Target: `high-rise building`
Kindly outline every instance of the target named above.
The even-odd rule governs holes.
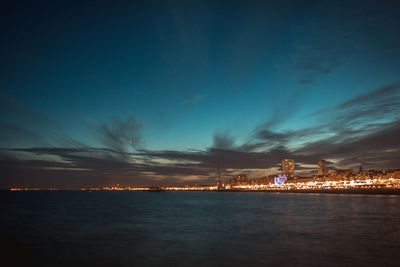
[[[246,175],[239,175],[230,180],[230,183],[235,186],[238,185],[245,185],[249,183],[248,179]]]
[[[294,160],[292,159],[286,159],[282,160],[282,174],[286,175],[289,178],[294,178],[295,174],[295,167]]]
[[[319,160],[318,163],[319,168],[318,171],[318,175],[328,175],[328,164],[326,160]]]

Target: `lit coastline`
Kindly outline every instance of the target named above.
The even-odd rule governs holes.
[[[298,192],[311,193],[315,192],[322,193],[344,193],[349,192],[361,193],[378,192],[387,193],[400,194],[400,178],[386,178],[384,179],[348,180],[330,181],[332,180],[318,181],[308,181],[309,179],[293,181],[289,181],[281,185],[272,184],[257,184],[251,183],[238,185],[234,185],[227,183],[222,185],[196,185],[174,186],[144,187],[121,187],[117,186],[113,187],[98,187],[84,188],[78,189],[83,191],[196,191],[241,192]],[[13,191],[54,190],[68,190],[68,189],[48,188],[50,189],[32,188],[15,188],[17,187],[9,189]],[[78,190],[76,189],[69,189],[72,190]]]
[[[367,194],[371,193],[376,194],[400,194],[400,169],[394,170],[371,170],[364,172],[361,166],[359,172],[354,174],[352,169],[342,170],[337,170],[329,173],[327,167],[326,161],[319,161],[319,174],[312,177],[301,177],[295,176],[294,161],[286,159],[282,161],[282,174],[278,176],[271,176],[251,179],[244,175],[238,175],[227,181],[222,181],[218,172],[218,182],[213,185],[195,185],[173,186],[158,186],[142,187],[122,186],[118,185],[109,187],[86,187],[78,189],[42,188],[12,187],[9,191],[25,191],[46,190],[50,191],[59,190],[105,191],[146,191],[150,192],[169,191],[202,191],[235,192],[278,192],[319,193],[363,193]]]

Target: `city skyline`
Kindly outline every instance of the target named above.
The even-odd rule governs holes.
[[[318,163],[318,175],[327,175],[329,173],[328,166],[328,162],[325,160],[319,160]]]
[[[318,160],[325,160],[330,170],[345,169],[399,169],[400,146],[400,37],[397,32],[400,27],[400,5],[389,1],[364,1],[360,3],[349,1],[218,2],[142,1],[120,2],[110,7],[106,1],[98,1],[96,5],[78,1],[61,1],[51,6],[44,2],[33,4],[28,1],[17,3],[8,2],[1,11],[3,26],[0,30],[3,41],[0,46],[2,77],[0,81],[0,146],[1,190],[16,186],[78,188],[88,186],[109,186],[117,184],[137,186],[160,185],[216,184],[220,168],[223,179],[243,174],[252,177],[262,177],[281,173],[282,159],[294,159],[296,175],[311,176],[319,170]]]
[[[291,178],[295,177],[295,161],[292,159],[283,159],[281,164],[282,174],[283,174],[289,178]]]
[[[79,190],[98,191],[200,191],[249,192],[253,191],[278,192],[334,193],[347,193],[352,194],[356,193],[367,194],[399,194],[400,182],[400,169],[378,170],[372,169],[364,172],[361,165],[357,174],[353,169],[339,170],[329,172],[326,160],[318,160],[318,174],[311,177],[300,177],[295,174],[295,163],[293,159],[283,159],[281,166],[281,174],[262,177],[250,177],[242,174],[231,177],[227,180],[221,180],[219,171],[217,184],[187,184],[183,186],[175,185],[168,186],[164,185],[160,186],[121,186],[117,183],[115,186],[95,187],[91,186],[79,188]],[[53,187],[47,188],[11,187],[10,191],[68,190],[77,190],[77,188],[61,188]]]

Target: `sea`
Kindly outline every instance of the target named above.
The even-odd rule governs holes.
[[[400,196],[382,195],[280,193],[250,192],[143,192],[121,191],[28,191],[18,192],[0,191],[0,246],[2,262],[12,262],[1,266],[400,266]]]

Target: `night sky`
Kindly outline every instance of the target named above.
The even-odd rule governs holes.
[[[330,170],[351,168],[378,169],[400,169],[400,5],[398,1],[292,1],[6,1],[0,8],[0,71],[0,172],[0,189],[13,186],[46,187],[70,187],[122,185],[145,186],[155,185],[210,184],[216,182],[217,166],[220,165],[223,178],[228,179],[237,174],[246,174],[253,178],[279,173],[282,158],[293,158],[296,163],[296,174],[305,176],[317,174],[317,161],[324,158],[330,162]]]

